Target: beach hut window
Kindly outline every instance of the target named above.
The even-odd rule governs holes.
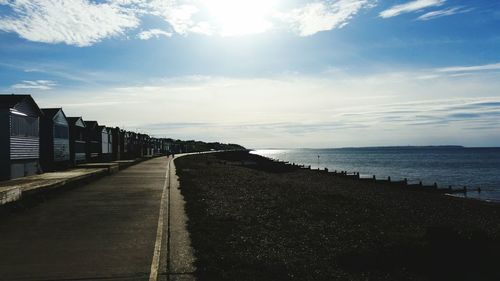
[[[11,115],[11,136],[32,137],[37,137],[39,136],[38,125],[38,118],[31,117],[27,116],[15,115]]]

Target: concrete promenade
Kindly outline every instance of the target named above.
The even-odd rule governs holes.
[[[189,238],[185,225],[186,217],[172,158],[160,157],[139,163],[124,170],[82,186],[60,192],[43,202],[33,206],[0,213],[0,280],[194,280],[191,274],[195,269],[193,265],[194,260]]]

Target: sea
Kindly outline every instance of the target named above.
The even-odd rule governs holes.
[[[474,148],[455,146],[434,146],[430,147],[374,147],[352,148],[312,149],[259,149],[251,152],[269,158],[309,166],[313,169],[326,168],[330,171],[338,171],[359,172],[361,177],[370,177],[374,175],[381,179],[391,176],[391,180],[399,180],[408,179],[409,183],[418,183],[422,181],[424,185],[431,185],[437,183],[439,188],[446,188],[451,185],[455,190],[466,186],[470,191],[465,194],[454,194],[458,196],[500,203],[500,148]],[[481,192],[471,190],[481,188]]]

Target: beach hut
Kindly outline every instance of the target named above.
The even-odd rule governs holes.
[[[162,139],[162,152],[165,154],[170,154],[172,150],[172,148],[171,150],[172,140],[170,139]]]
[[[0,95],[0,180],[6,180],[35,174],[40,171],[39,162],[39,120],[43,113],[30,95]]]
[[[111,161],[112,159],[112,138],[110,130],[108,130],[108,128],[104,126],[99,126],[99,130],[101,135],[101,160],[104,161]]]
[[[122,154],[123,140],[123,131],[118,127],[114,127],[116,128],[109,128],[111,132],[112,142],[112,159],[115,160],[122,160],[123,158]]]
[[[137,157],[143,157],[146,155],[147,151],[147,135],[138,133],[137,136]]]
[[[86,151],[87,129],[85,123],[81,117],[68,117],[69,128],[70,136],[70,160],[73,165],[86,162]]]
[[[130,132],[124,130],[120,130],[120,156],[121,160],[130,159],[131,159],[129,151],[130,147]]]
[[[154,156],[155,152],[154,153],[155,149],[154,151],[155,143],[155,138],[150,137],[149,142],[149,156]]]
[[[62,168],[67,168],[70,164],[69,126],[66,116],[61,108],[46,108],[41,110],[44,114],[40,121],[40,160],[43,171],[53,171]]]
[[[142,157],[151,157],[152,155],[152,145],[150,136],[146,134],[141,134],[142,142]]]
[[[101,144],[102,131],[97,121],[85,121],[87,132],[86,137],[87,135],[86,148],[86,154],[87,162],[98,162],[100,158],[102,149]]]
[[[145,135],[143,134],[138,133],[134,133],[134,140],[133,144],[134,152],[134,157],[136,158],[140,158],[144,156],[145,142]]]
[[[159,155],[159,150],[158,139],[156,138],[152,138],[153,154],[154,155]]]
[[[161,150],[162,141],[161,139],[155,138],[155,144],[154,151],[154,155],[162,155],[162,148]]]
[[[150,137],[150,151],[152,156],[154,156],[158,154],[157,151],[157,138],[152,137],[151,139]]]
[[[124,138],[125,139],[124,141],[126,144],[126,155],[127,159],[133,159],[137,158],[137,137],[136,133],[128,131],[127,131]]]
[[[132,133],[132,152],[133,158],[138,158],[142,157],[142,153],[143,141],[141,135],[137,133],[133,132]]]

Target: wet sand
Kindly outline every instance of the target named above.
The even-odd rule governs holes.
[[[177,172],[180,177],[182,193],[187,201],[188,226],[196,256],[197,277],[201,280],[450,280],[500,280],[500,204],[449,197],[434,193],[411,190],[381,183],[354,180],[316,171],[305,170],[274,163],[264,158],[244,152],[228,152],[216,154],[187,156],[176,160]]]

